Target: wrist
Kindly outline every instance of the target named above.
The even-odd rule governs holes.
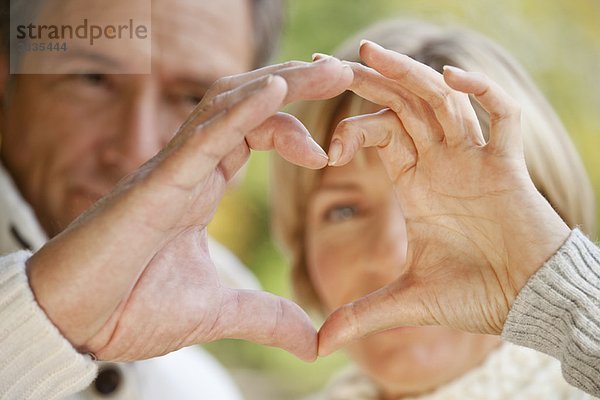
[[[513,276],[516,292],[520,292],[534,274],[560,249],[570,236],[571,230],[542,195],[536,191],[536,198],[532,205],[523,209],[523,219],[519,222],[521,233],[517,235],[513,235],[512,239],[513,255],[510,271]]]

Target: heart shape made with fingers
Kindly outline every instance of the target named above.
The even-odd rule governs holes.
[[[282,235],[293,255],[296,271],[292,278],[303,280],[325,308],[333,311],[319,331],[319,355],[326,355],[348,342],[385,329],[403,326],[441,325],[474,333],[499,334],[512,304],[519,291],[537,268],[558,249],[569,234],[569,229],[535,188],[528,174],[523,154],[519,107],[499,86],[484,75],[447,67],[442,74],[406,56],[385,49],[371,42],[361,44],[361,57],[367,66],[348,62],[355,78],[349,89],[359,96],[385,108],[377,113],[347,118],[338,124],[329,140],[329,166],[342,168],[350,163],[361,148],[375,147],[403,217],[401,227],[389,227],[385,219],[374,218],[378,204],[365,199],[351,176],[362,172],[356,167],[345,174],[330,172],[309,178],[295,167],[279,174],[277,191],[288,189],[274,216],[275,224],[293,227]],[[380,289],[361,297],[374,289],[369,277],[384,273],[375,271],[391,267],[384,261],[391,256],[375,257],[378,244],[393,253],[392,247],[383,241],[384,229],[406,233],[398,236],[398,247],[405,250],[404,263]],[[339,110],[339,100],[303,113],[309,129],[327,131]],[[489,141],[485,141],[475,112],[468,97],[470,93],[490,115]],[[319,201],[332,206],[312,215],[308,210],[311,206],[303,196],[315,197],[315,192],[324,191],[321,186],[335,189],[319,197]],[[369,274],[352,267],[370,259]],[[521,246],[532,238],[541,238],[526,253]],[[324,248],[320,265],[313,256],[315,246]],[[350,292],[359,297],[347,304],[341,302]],[[360,246],[358,241],[372,241],[372,247]],[[317,233],[318,239],[305,237]],[[368,234],[381,239],[366,239]],[[307,225],[320,228],[307,230]]]

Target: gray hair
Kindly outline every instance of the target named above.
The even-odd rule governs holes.
[[[254,68],[262,66],[271,61],[279,43],[284,20],[284,0],[249,0],[251,3],[255,47],[254,52]],[[11,40],[10,25],[11,16],[24,16],[33,17],[39,9],[40,4],[42,0],[0,0],[0,53],[7,55],[10,53]]]
[[[466,70],[483,72],[500,85],[521,104],[524,149],[528,169],[535,185],[570,227],[579,226],[592,237],[595,232],[595,201],[592,187],[581,160],[566,130],[554,111],[523,68],[504,50],[490,40],[475,32],[460,28],[440,26],[422,21],[400,19],[381,22],[361,32],[344,43],[335,54],[339,58],[360,62],[358,51],[360,39],[370,39],[389,49],[405,54],[441,72],[443,65],[452,65]],[[297,167],[275,155],[271,171],[271,224],[276,237],[289,257],[292,265],[292,283],[297,299],[305,306],[320,311],[320,302],[308,274],[305,256],[305,228],[308,197],[319,179],[321,172]],[[330,100],[300,103],[292,111],[304,124],[318,143],[326,149],[331,138],[334,119],[343,109],[346,114],[354,115],[366,112],[367,101],[351,93],[347,93]],[[489,132],[489,116],[477,102],[471,99],[484,135]]]

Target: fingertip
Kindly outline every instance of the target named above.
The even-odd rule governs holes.
[[[441,68],[443,69],[444,73],[460,75],[462,75],[466,72],[462,69],[454,66],[449,65],[445,65]]]
[[[443,77],[445,82],[452,88],[456,90],[460,90],[459,87],[460,87],[459,82],[467,76],[465,71],[459,68],[453,66],[447,65],[443,65]]]
[[[324,168],[328,166],[328,159],[319,159],[317,162],[316,160],[314,164],[305,166],[306,168],[315,170],[319,170]]]
[[[337,350],[336,349],[336,348],[330,344],[326,342],[322,344],[323,343],[321,339],[319,339],[319,343],[318,350],[317,355],[318,353],[318,357],[327,357]]]
[[[313,155],[310,160],[306,161],[303,166],[309,169],[318,170],[326,167],[329,162],[329,158],[322,148],[317,144],[318,149],[313,150]]]
[[[310,337],[304,340],[305,345],[301,347],[291,348],[285,349],[288,351],[299,359],[305,362],[311,363],[317,360],[318,356],[318,344],[317,333],[315,330]]]
[[[349,86],[354,78],[353,72],[351,66],[347,63],[333,56],[319,53],[316,53],[312,56],[316,56],[315,62],[314,64],[322,63],[323,68],[331,69],[331,71],[341,71],[341,74],[338,74],[338,79],[334,82],[335,86],[339,86],[340,82],[344,82],[344,86]]]
[[[360,42],[359,47],[360,50],[369,46],[375,49],[384,50],[384,48],[380,45],[370,40],[366,39],[362,39]]]
[[[302,360],[306,362],[311,363],[315,362],[318,358],[318,342],[316,338],[312,347],[307,351],[302,354],[298,355],[297,356]]]
[[[344,341],[340,340],[339,334],[334,328],[332,331],[332,325],[331,318],[328,318],[327,320],[321,328],[318,335],[318,349],[317,353],[319,357],[326,357],[330,355],[336,351],[344,345]]]
[[[318,61],[319,61],[328,57],[330,57],[330,56],[323,53],[316,52],[312,54],[312,58],[311,56],[313,62]]]
[[[366,39],[364,39],[360,41],[359,53],[362,59],[363,54],[367,55],[368,56],[372,51],[385,52],[390,51],[377,43]]]
[[[337,58],[331,55],[329,55],[322,53],[315,53],[312,55],[317,57],[314,63],[322,64],[337,63],[341,63],[341,61]]]
[[[316,359],[318,342],[318,334],[308,314],[298,305],[294,302],[288,299],[282,299],[285,319],[284,324],[287,328],[280,339],[287,339],[280,342],[285,345],[292,345],[287,349],[301,359],[308,361]],[[287,343],[292,337],[294,340]]]
[[[341,167],[351,162],[364,143],[365,138],[360,129],[352,122],[362,118],[362,116],[350,117],[339,122],[334,131],[329,147],[329,166]]]
[[[305,168],[314,169],[320,169],[326,167],[329,159],[326,153],[323,149],[312,137],[304,125],[295,117],[289,114],[281,112],[270,118],[265,125],[261,126],[262,131],[256,131],[251,135],[246,138],[252,150],[275,150],[286,160],[294,164]]]
[[[443,74],[444,80],[449,87],[455,90],[465,93],[478,95],[479,92],[483,90],[486,76],[479,72],[467,71],[457,67],[446,65],[443,68]]]
[[[368,55],[369,57],[369,53],[368,49],[373,42],[372,42],[368,40],[364,39],[360,41],[359,50],[359,54],[360,58],[364,61],[367,61]]]
[[[330,144],[329,148],[329,152],[328,156],[329,160],[328,165],[331,166],[336,166],[340,159],[343,153],[343,145],[340,139],[336,138],[334,138]]]
[[[318,353],[318,357],[320,358],[324,358],[329,356],[333,352],[328,349],[326,349],[319,347]]]

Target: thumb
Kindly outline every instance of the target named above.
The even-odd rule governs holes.
[[[327,155],[321,147],[316,143],[302,123],[295,117],[289,114],[280,112],[268,119],[246,136],[246,141],[251,149],[256,150],[271,150],[275,149],[284,159],[297,165],[312,169],[319,169],[325,167],[328,161]]]
[[[427,307],[420,297],[418,288],[406,279],[400,279],[351,303],[344,305],[333,312],[326,320],[320,329],[318,336],[318,356],[326,356],[354,340],[359,339],[370,334],[397,327],[429,325],[435,323],[429,312]]]
[[[305,311],[292,301],[283,298],[264,291],[225,289],[223,308],[216,326],[217,339],[224,338],[241,339],[265,345],[281,348],[306,361],[315,361],[317,354],[317,333]]]

